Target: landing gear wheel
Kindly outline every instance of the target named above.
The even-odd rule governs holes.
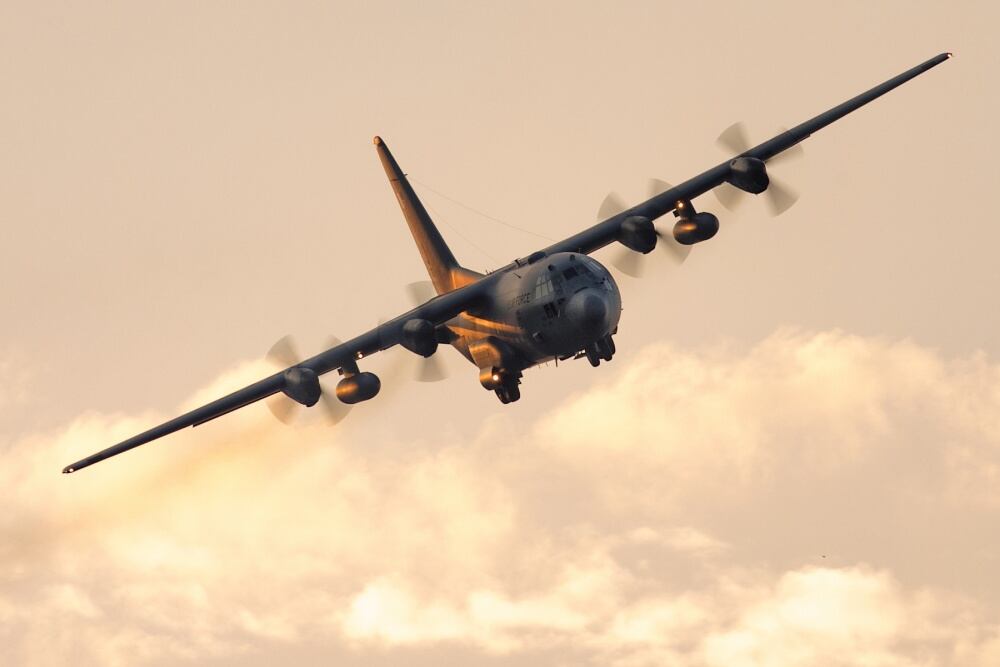
[[[594,367],[598,367],[601,361],[601,357],[596,344],[590,344],[585,349],[586,356],[590,364]]]
[[[520,398],[520,392],[518,384],[516,380],[513,380],[507,388],[507,395],[510,402],[517,402]]]
[[[503,404],[507,404],[518,401],[520,397],[519,385],[517,378],[507,378],[502,385],[495,390],[496,395]]]
[[[604,361],[611,361],[614,353],[613,344],[611,341],[610,336],[600,340],[595,343],[596,348],[599,355]]]

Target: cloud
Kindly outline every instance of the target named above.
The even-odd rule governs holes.
[[[471,437],[404,434],[374,444],[365,433],[310,422],[289,430],[258,405],[66,478],[57,473],[65,462],[133,434],[167,415],[83,415],[61,431],[20,438],[10,446],[0,477],[5,515],[0,521],[0,662],[39,665],[271,664],[289,655],[355,660],[440,661],[450,655],[477,664],[752,665],[879,665],[994,664],[1000,655],[1000,583],[995,580],[1000,541],[995,534],[1000,493],[1000,366],[980,355],[951,360],[911,342],[784,330],[749,349],[720,345],[691,349],[655,345],[607,369],[608,383],[571,397],[536,424],[517,424],[502,413]],[[192,397],[192,405],[257,377],[261,366],[247,363]]]

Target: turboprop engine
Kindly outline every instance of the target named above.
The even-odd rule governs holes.
[[[631,250],[645,254],[650,252],[655,248],[657,241],[657,234],[652,221],[648,218],[640,216],[630,216],[623,221],[620,226],[617,240]]]
[[[422,319],[411,319],[404,323],[402,330],[402,337],[400,344],[406,349],[423,357],[430,357],[436,351],[438,344],[436,328],[432,322]]]
[[[322,393],[317,374],[309,368],[292,367],[283,373],[284,381],[283,393],[297,403],[309,407],[316,404]]]
[[[741,190],[753,194],[759,194],[767,190],[770,181],[763,161],[759,159],[750,157],[739,157],[729,162],[730,172],[726,181]]]

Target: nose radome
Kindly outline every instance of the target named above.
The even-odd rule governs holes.
[[[580,329],[589,334],[603,333],[607,320],[608,307],[604,296],[594,290],[586,289],[575,294],[570,298],[565,307],[566,316]]]

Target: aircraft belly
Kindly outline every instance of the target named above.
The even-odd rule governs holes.
[[[517,323],[508,321],[510,311],[499,313],[481,313],[474,316],[464,313],[446,323],[447,328],[455,335],[451,344],[472,363],[477,364],[469,346],[488,339],[498,340],[512,350],[518,358],[518,365],[525,368],[543,361],[552,356],[539,348]]]

